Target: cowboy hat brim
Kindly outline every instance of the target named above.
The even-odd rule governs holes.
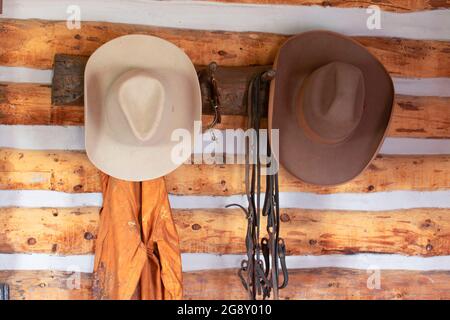
[[[271,85],[269,108],[269,130],[279,129],[279,150],[275,155],[283,167],[292,174],[304,182],[319,185],[338,185],[352,180],[362,172],[376,155],[385,137],[391,117],[394,98],[394,89],[392,81],[384,66],[364,47],[348,37],[327,31],[311,31],[293,37],[286,41],[280,49],[275,62],[276,75]],[[321,143],[308,137],[303,128],[298,125],[295,106],[297,99],[297,95],[305,79],[316,69],[335,61],[352,64],[360,69],[364,77],[365,92],[364,109],[361,119],[358,125],[349,137],[340,143],[334,144]]]
[[[144,35],[127,35],[115,39],[103,45],[92,54],[87,63],[85,71],[85,135],[86,151],[89,159],[97,168],[111,176],[128,181],[141,181],[153,179],[166,175],[177,168],[180,164],[189,158],[190,154],[186,153],[181,160],[178,156],[175,162],[172,153],[173,149],[181,141],[171,141],[171,133],[177,129],[185,129],[190,135],[192,146],[195,135],[200,133],[201,128],[195,129],[193,121],[201,121],[201,93],[196,71],[190,59],[180,48],[169,42],[156,37]],[[164,137],[156,143],[148,144],[126,144],[114,137],[112,125],[106,121],[105,110],[108,106],[106,98],[110,87],[119,76],[128,70],[134,69],[150,70],[165,75],[167,86],[165,90],[170,97],[171,107],[165,122],[159,130],[165,131],[158,135]]]

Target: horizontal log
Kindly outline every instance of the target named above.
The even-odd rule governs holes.
[[[3,190],[33,189],[38,190],[50,190],[70,192],[97,192],[101,190],[99,172],[91,163],[84,152],[70,151],[36,151],[13,149],[0,149],[0,189]]]
[[[257,4],[299,5],[306,6],[310,6],[314,5],[326,7],[349,8],[366,8],[373,5],[379,6],[382,10],[394,12],[410,12],[443,9],[450,8],[450,1],[448,0],[437,1],[429,0],[417,0],[413,1],[409,0],[387,0],[357,1],[335,0],[329,0],[325,1],[321,0],[211,0],[217,2],[234,3]]]
[[[0,208],[0,225],[3,231],[0,235],[0,253],[46,253],[64,255],[68,255],[89,254],[94,252],[94,242],[96,238],[97,232],[100,208],[96,207],[64,208],[21,208],[10,207],[6,208]]]
[[[0,123],[11,125],[82,125],[84,122],[84,108],[81,106],[73,106],[65,105],[63,108],[58,106],[52,106],[51,101],[51,88],[49,85],[24,83],[0,83]]]
[[[92,275],[89,273],[67,272],[59,271],[8,271],[2,270],[0,273],[0,282],[9,284],[10,288],[10,300],[86,300],[92,298]]]
[[[47,85],[23,83],[0,83],[0,124],[17,125],[76,125],[80,126],[84,124],[84,115],[83,106],[73,105],[55,106],[51,104],[51,88]],[[392,121],[388,135],[392,137],[425,138],[450,138],[450,97],[418,97],[397,95]],[[227,99],[228,103],[222,105],[221,111],[223,115],[221,124],[215,127],[219,129],[234,129],[246,127],[246,119],[243,95],[239,95],[240,99]],[[211,123],[212,115],[204,114],[202,118],[204,126]]]
[[[280,191],[285,192],[309,192],[326,194],[327,193],[361,193],[400,190],[441,190],[450,188],[450,155],[441,155],[437,156],[378,156],[363,173],[348,183],[339,186],[323,187],[303,183],[280,167]],[[245,189],[244,180],[244,171],[242,165],[183,165],[173,173],[165,177],[169,193],[184,195],[191,194],[225,195],[243,194]]]
[[[394,137],[425,138],[450,138],[450,97],[417,97],[401,95],[397,95],[395,99],[395,104],[392,119],[389,130],[388,135]]]
[[[330,193],[353,192],[360,193],[402,190],[412,190],[423,191],[444,190],[450,188],[450,155],[429,155],[425,156],[378,156],[364,172],[350,182],[339,186],[323,187],[306,184],[301,182],[281,167],[280,172],[280,190],[286,192],[301,192]],[[99,172],[90,162],[84,152],[74,151],[59,151],[4,149],[0,149],[0,190],[16,190],[20,189],[35,190],[51,190],[67,192],[100,192],[100,179]],[[218,165],[196,164],[184,164],[165,177],[169,193],[179,195],[220,195],[224,196],[245,193],[243,165],[237,164]]]
[[[365,270],[326,268],[306,269],[289,270],[289,285],[284,289],[280,291],[280,299],[294,300],[298,299],[315,300],[357,300],[366,299],[370,300],[393,299],[403,299],[407,300],[418,299],[441,299],[445,300],[450,298],[450,271],[425,271],[384,270],[372,272]],[[241,287],[240,281],[236,274],[237,270],[229,270],[205,271],[186,273],[184,279],[184,295],[186,299],[246,299],[246,293]],[[380,276],[379,289],[377,289],[377,275]]]
[[[41,84],[19,83],[0,83],[0,124],[5,125],[51,125],[74,126],[84,126],[84,107],[81,105],[68,105],[60,106],[51,104],[51,86]],[[236,128],[244,128],[246,125],[246,117],[239,115],[223,115],[221,124],[218,124],[215,128],[219,129]],[[213,116],[208,114],[203,114],[202,119],[204,125],[211,123]]]
[[[183,49],[196,65],[206,65],[212,61],[216,61],[219,65],[228,66],[263,65],[272,64],[278,49],[289,36],[264,33],[247,32],[200,31],[100,22],[83,22],[80,29],[67,29],[65,21],[27,20],[3,19],[0,22],[0,40],[2,47],[0,54],[0,64],[10,66],[24,66],[45,69],[52,69],[53,58],[56,53],[66,54],[89,55],[102,44],[116,37],[127,34],[149,34],[164,38],[174,43]],[[354,37],[354,39],[368,48],[385,66],[392,75],[407,77],[450,77],[450,42],[431,40],[415,40],[392,38]]]
[[[288,287],[280,291],[280,299],[333,300],[357,300],[366,299],[373,300],[390,299],[421,300],[425,299],[436,300],[445,300],[450,299],[450,271],[422,271],[388,270],[372,271],[352,269],[324,268],[315,269],[296,269],[290,270]],[[0,282],[7,282],[10,286],[10,295],[12,300],[28,300],[32,299],[41,300],[49,299],[64,300],[80,300],[92,298],[92,274],[55,271],[0,271]],[[215,300],[246,299],[246,294],[237,275],[237,269],[224,269],[220,270],[189,272],[183,273],[184,299],[210,299]]]
[[[281,235],[286,241],[288,255],[309,255],[375,253],[427,256],[450,255],[450,209],[436,209],[427,208],[376,212],[356,211],[327,211],[296,209],[281,209]],[[5,232],[0,235],[0,253],[45,253],[65,255],[90,254],[94,252],[97,229],[99,208],[90,207],[78,208],[0,208],[0,224]],[[242,211],[231,209],[196,209],[190,210],[174,209],[173,214],[180,239],[181,252],[189,253],[245,254],[245,244],[246,220]],[[265,230],[264,218],[260,230]]]
[[[378,212],[350,211],[327,211],[296,209],[281,209],[281,237],[285,238],[288,255],[352,254],[359,253],[390,253],[427,256],[442,255],[450,255],[450,209],[416,209]],[[194,210],[175,210],[174,215],[180,238],[181,245],[183,252],[199,252],[227,254],[246,253],[244,241],[246,230],[246,221],[244,213],[240,210],[214,209],[207,210],[196,209]],[[264,218],[261,225],[262,235],[266,229]]]

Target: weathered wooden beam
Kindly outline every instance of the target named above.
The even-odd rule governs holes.
[[[57,54],[54,59],[52,87],[52,105],[64,105],[68,104],[73,105],[84,105],[84,72],[88,57],[84,56],[70,56]]]
[[[281,168],[280,173],[280,190],[287,192],[298,192],[331,193],[352,192],[361,193],[400,190],[415,190],[419,191],[434,190],[444,190],[450,188],[450,155],[428,155],[426,156],[378,156],[364,172],[350,182],[339,186],[325,187],[310,185],[301,182]],[[100,179],[99,172],[90,162],[84,152],[7,149],[0,149],[0,189],[27,189],[50,190],[69,192],[100,192]],[[243,165],[239,164],[216,165],[200,164],[185,164],[165,177],[169,193],[180,195],[220,195],[224,196],[244,193],[244,174]]]
[[[76,55],[56,54],[54,60],[52,85],[51,87],[52,95],[51,104],[59,106],[84,106],[84,72],[88,57]],[[214,72],[214,77],[217,81],[217,86],[220,97],[220,101],[222,113],[228,115],[246,115],[247,95],[247,89],[252,78],[258,74],[270,68],[270,66],[225,67],[217,66]],[[209,73],[204,66],[197,66],[196,68],[199,75],[199,80],[202,93],[202,114],[212,114],[213,112],[210,102],[212,96]]]
[[[47,85],[22,83],[0,83],[0,124],[23,125],[75,125],[80,126],[84,125],[84,113],[82,105],[51,105],[51,87]],[[450,97],[418,97],[397,95],[392,122],[388,135],[392,137],[427,138],[450,138]],[[244,92],[237,90],[232,94],[228,95],[228,100],[224,100],[222,108],[222,123],[215,128],[226,129],[246,128],[245,103]],[[204,126],[212,121],[211,110],[205,104],[204,113],[202,118]]]
[[[349,8],[366,8],[372,5],[379,6],[382,10],[396,12],[410,12],[443,9],[450,8],[450,0],[442,0],[438,1],[430,0],[383,0],[361,1],[330,0],[325,1],[321,0],[211,0],[217,2],[234,3],[257,4],[270,4],[293,5],[311,6],[314,5],[326,7]]]
[[[264,65],[272,64],[278,49],[289,36],[264,33],[246,32],[233,32],[186,30],[137,25],[132,25],[102,22],[83,22],[80,29],[69,30],[64,21],[27,20],[1,19],[0,24],[0,41],[2,45],[0,53],[0,64],[10,66],[26,66],[35,68],[48,69],[52,68],[53,58],[56,53],[83,55],[89,55],[102,44],[116,37],[127,34],[149,34],[164,38],[174,43],[183,49],[196,65],[206,65],[212,61],[216,61],[219,65],[226,66]],[[450,42],[446,41],[364,37],[354,37],[354,39],[364,45],[382,62],[392,75],[407,77],[450,77]]]
[[[421,209],[397,210],[376,212],[358,211],[287,209],[281,209],[281,236],[285,239],[289,255],[353,254],[358,253],[375,253],[429,256],[450,255],[450,209],[425,208]],[[0,236],[0,253],[46,253],[64,255],[91,254],[94,250],[98,221],[99,207],[80,207],[78,208],[0,208],[0,224],[5,231]],[[245,254],[245,244],[246,220],[242,211],[231,209],[174,209],[173,215],[179,233],[181,250],[187,253]],[[260,230],[265,230],[264,219]]]
[[[391,299],[420,300],[427,299],[431,300],[450,299],[450,271],[418,271],[396,270],[379,270],[371,271],[352,269],[326,268],[314,269],[291,269],[289,285],[280,292],[280,299],[333,300],[356,300],[367,299],[372,300]],[[10,284],[10,299],[15,300],[45,299],[66,300],[75,300],[92,299],[92,274],[56,271],[0,271],[0,281]],[[245,299],[247,296],[238,278],[236,268],[193,272],[187,272],[183,273],[184,299],[210,299],[214,300]]]

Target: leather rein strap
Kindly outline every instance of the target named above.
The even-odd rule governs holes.
[[[274,301],[279,298],[278,290],[288,286],[288,274],[285,259],[286,248],[284,240],[279,237],[280,221],[278,170],[274,173],[266,172],[265,176],[266,182],[264,200],[262,208],[260,207],[261,201],[261,169],[267,169],[267,165],[261,163],[260,127],[263,111],[267,109],[267,105],[262,104],[269,99],[261,99],[263,95],[268,95],[268,85],[275,74],[273,70],[269,70],[254,77],[249,86],[248,95],[248,110],[249,128],[254,133],[252,142],[246,136],[245,175],[246,192],[248,203],[247,209],[238,204],[232,204],[226,207],[237,206],[245,212],[248,224],[245,242],[248,256],[241,263],[241,267],[238,274],[244,287],[248,293],[248,298],[253,300],[262,295],[262,299],[270,298],[272,292]],[[260,239],[260,224],[262,216],[267,219],[266,235]],[[270,144],[267,138],[267,149],[266,156],[272,161],[265,161],[269,165],[276,161],[271,155]],[[279,274],[280,268],[283,274],[283,282],[279,285]]]

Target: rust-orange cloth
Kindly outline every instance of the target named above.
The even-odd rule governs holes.
[[[144,300],[163,299],[182,299],[182,274],[178,235],[173,221],[164,179],[160,178],[153,180],[141,182],[130,182],[117,179],[106,175],[102,175],[103,201],[103,207],[100,213],[100,219],[98,237],[96,245],[94,272],[95,276],[94,287],[94,299],[140,299]]]

